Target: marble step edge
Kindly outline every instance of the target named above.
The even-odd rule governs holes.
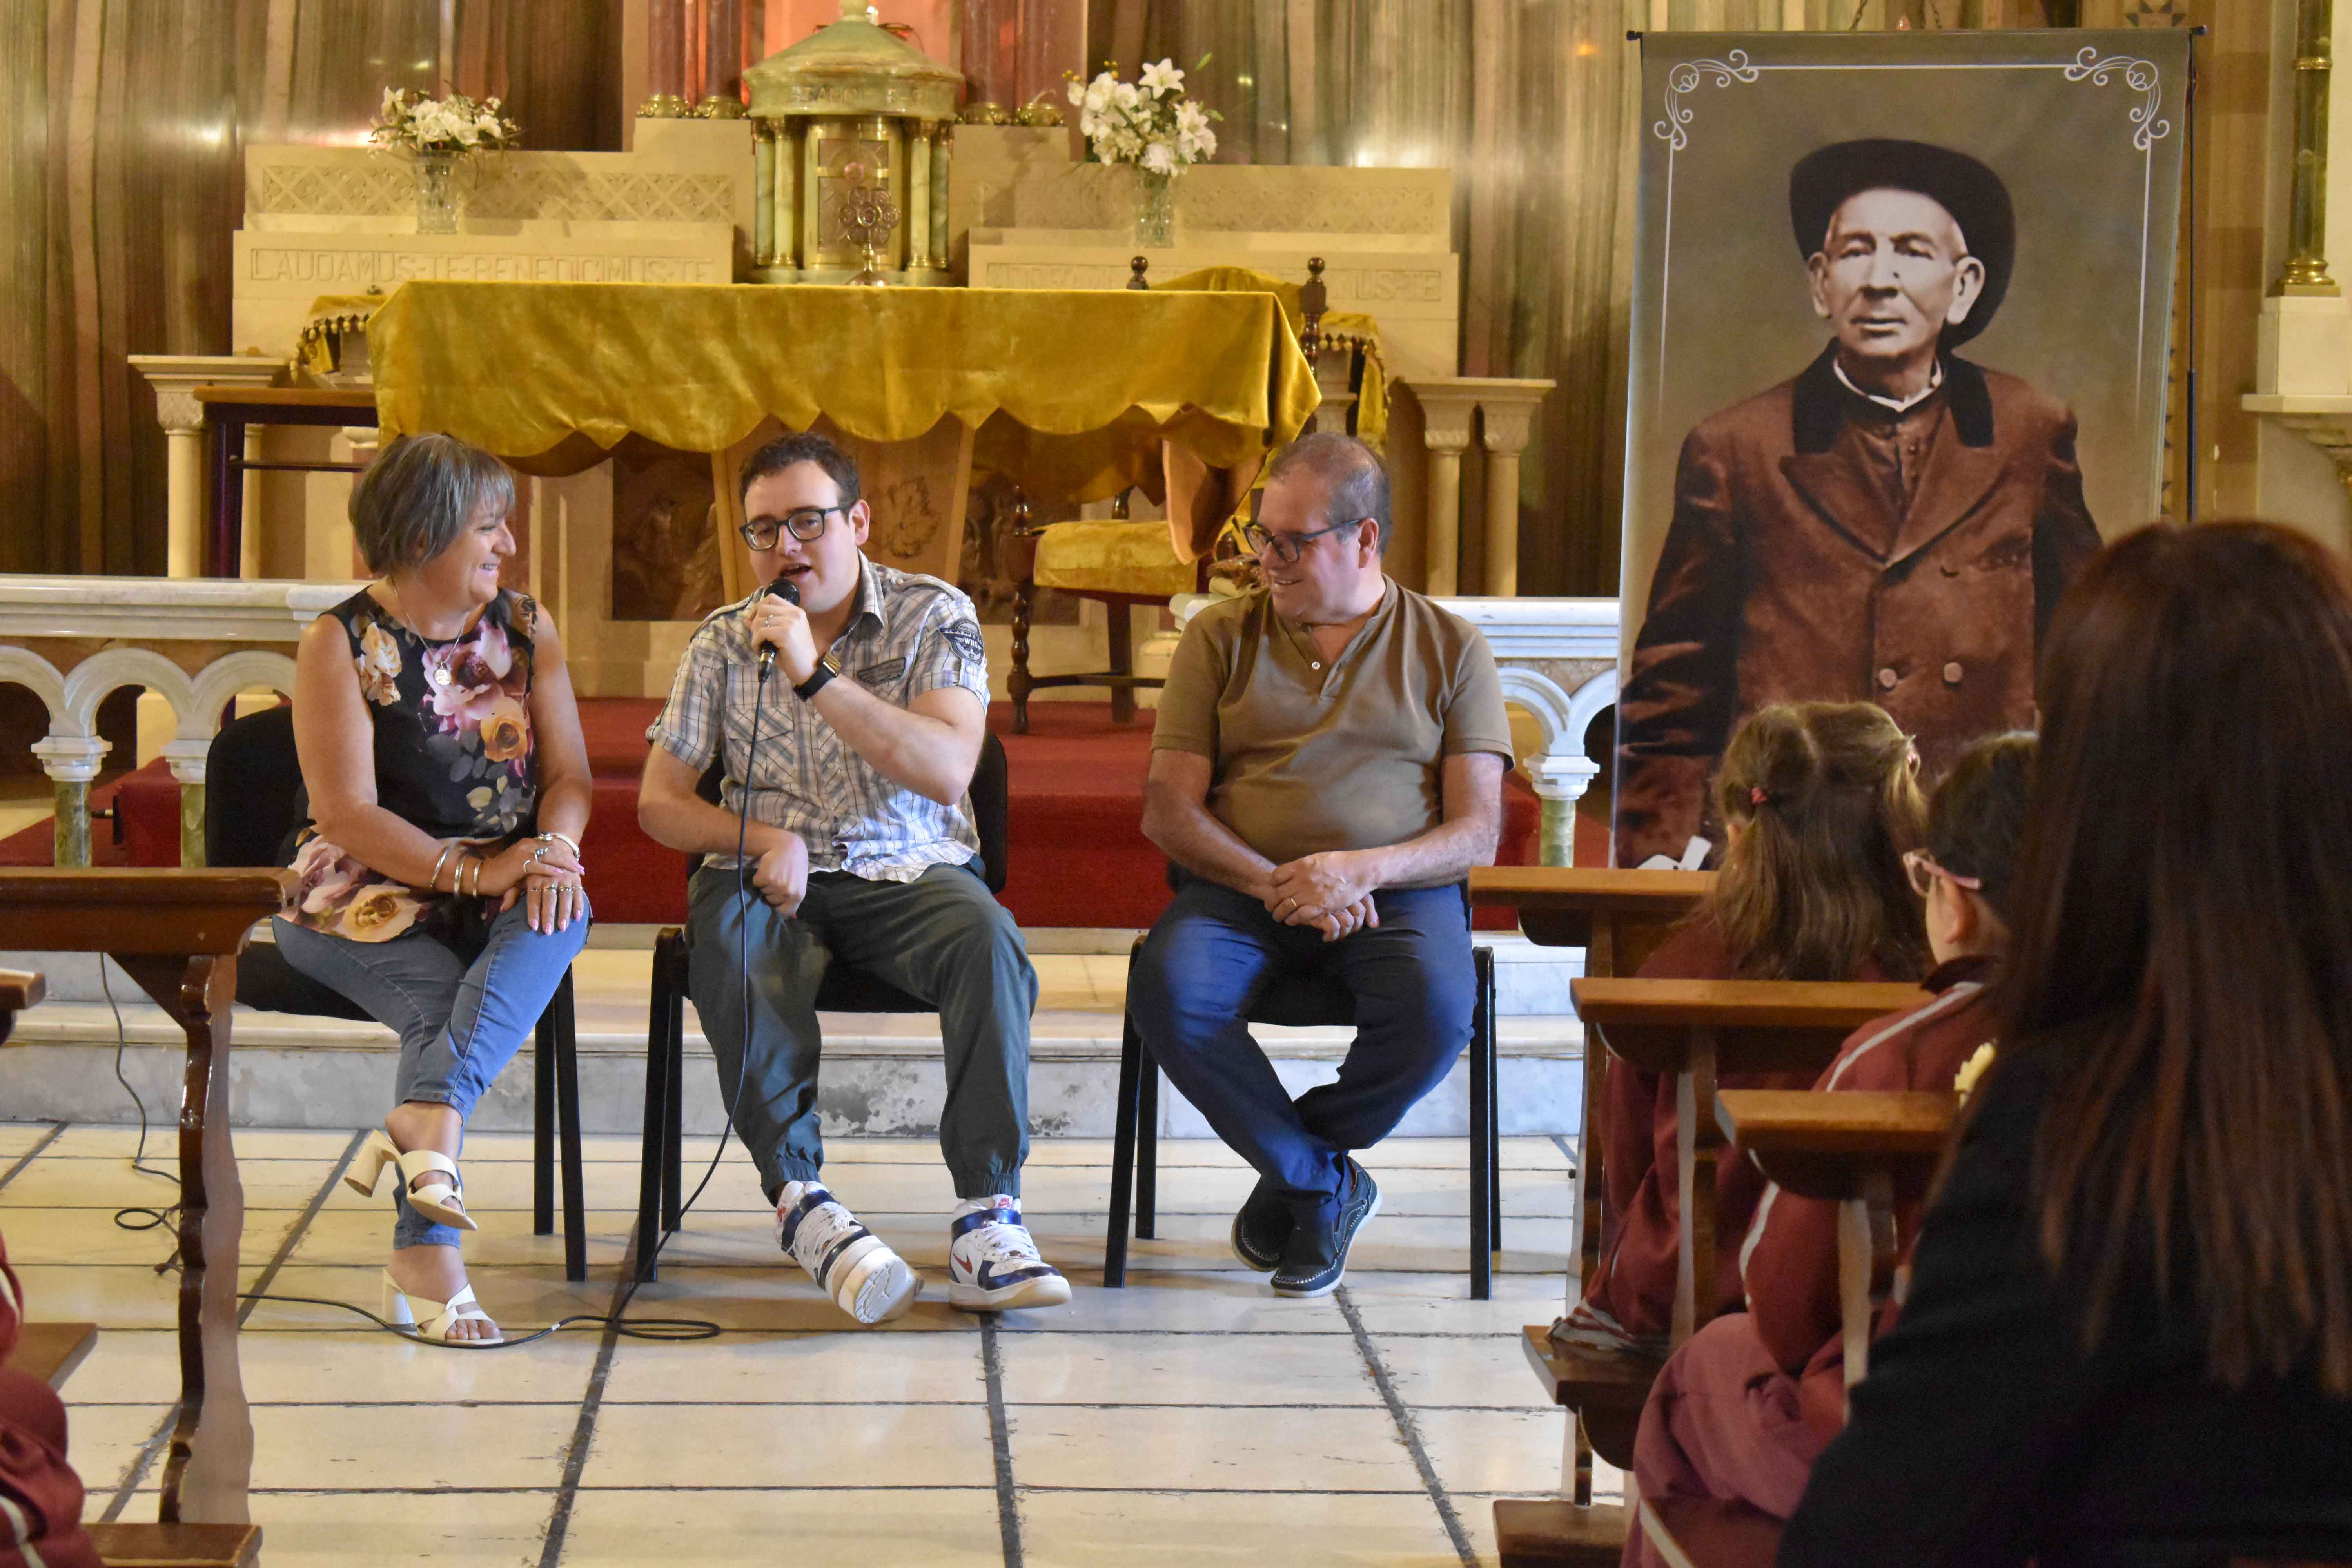
[[[397,1054],[398,1039],[383,1026],[347,1020],[268,1014],[238,1008],[232,1017],[232,1039],[239,1046],[259,1048]],[[820,1015],[827,1058],[930,1058],[940,1051],[937,1029],[908,1015],[909,1030],[879,1032],[870,1028],[871,1015]],[[104,1005],[52,1003],[20,1016],[9,1044],[113,1049],[118,1043],[112,1012]],[[1032,1060],[1117,1061],[1122,1045],[1118,1015],[1061,1014],[1042,1016],[1032,1034]],[[1581,1060],[1583,1028],[1572,1016],[1518,1016],[1501,1018],[1496,1054],[1513,1059]],[[1344,1027],[1291,1028],[1267,1026],[1252,1031],[1269,1058],[1334,1061],[1347,1054],[1354,1031]],[[179,1049],[184,1036],[158,1007],[138,1003],[123,1006],[121,1039],[133,1047]],[[590,1026],[579,1029],[579,1050],[584,1056],[642,1058],[646,1037],[643,1028],[614,1030]],[[684,1044],[689,1056],[709,1057],[709,1042],[689,1025]]]

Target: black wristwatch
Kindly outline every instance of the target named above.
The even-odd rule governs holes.
[[[836,675],[840,673],[840,668],[829,650],[820,660],[808,679],[796,685],[793,689],[796,697],[803,700],[811,700]]]

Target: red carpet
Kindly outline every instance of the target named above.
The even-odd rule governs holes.
[[[1164,858],[1139,830],[1142,788],[1150,758],[1150,714],[1125,727],[1110,721],[1108,703],[1036,702],[1028,736],[1012,734],[1009,704],[992,705],[989,722],[1005,745],[1009,770],[1009,868],[1003,900],[1023,926],[1139,928],[1150,925],[1168,900]],[[582,701],[583,724],[595,784],[591,824],[583,840],[591,900],[601,921],[626,923],[677,923],[685,918],[683,857],[646,838],[635,821],[636,785],[646,752],[645,728],[659,711],[659,700],[604,699]],[[124,844],[113,847],[106,822],[96,825],[99,864],[177,864],[177,788],[161,761],[95,793],[99,805],[121,797]],[[1539,814],[1535,795],[1514,774],[1507,781],[1502,862],[1523,865],[1536,858]],[[47,864],[52,829],[46,824],[0,842],[0,864]],[[1480,926],[1510,929],[1508,911],[1481,911]]]

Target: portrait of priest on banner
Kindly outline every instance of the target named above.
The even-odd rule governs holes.
[[[1787,179],[1788,210],[1801,267],[1786,274],[1830,333],[1825,346],[1790,378],[1727,406],[1688,429],[1675,464],[1672,510],[1620,693],[1615,854],[1619,866],[1709,864],[1722,837],[1707,800],[1718,757],[1739,720],[1763,705],[1801,700],[1875,701],[1910,735],[1931,778],[1974,737],[2032,725],[2036,645],[2064,587],[2101,543],[2084,498],[2074,411],[2031,382],[1961,353],[1996,317],[2009,290],[2020,240],[2013,203],[2000,174],[1973,155],[1926,142],[1866,138],[1821,146],[1797,160]]]

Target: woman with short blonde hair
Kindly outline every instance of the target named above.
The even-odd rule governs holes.
[[[509,524],[514,481],[496,458],[446,435],[396,440],[358,481],[351,509],[359,549],[377,580],[317,619],[304,634],[298,655],[293,714],[305,819],[287,848],[299,885],[274,931],[284,959],[394,1028],[402,1039],[396,1104],[346,1179],[372,1194],[387,1166],[396,1167],[394,1248],[383,1282],[386,1315],[435,1341],[480,1344],[500,1337],[472,1295],[457,1248],[462,1231],[474,1229],[456,1163],[466,1117],[535,1024],[584,941],[589,919],[579,849],[592,791],[584,744],[557,629],[533,600],[499,584],[515,546]]]

